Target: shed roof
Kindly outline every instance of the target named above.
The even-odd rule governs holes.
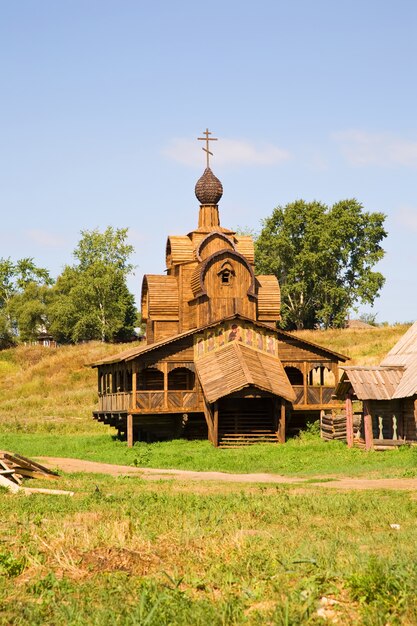
[[[198,375],[206,397],[211,404],[220,398],[252,385],[260,389],[290,401],[295,401],[295,394],[285,373],[282,363],[277,357],[260,352],[236,342],[232,342],[226,345],[221,349],[206,355],[195,362]]]
[[[343,367],[344,373],[335,393],[341,398],[351,385],[358,399],[362,400],[369,399],[389,400],[410,397],[417,394],[417,322],[415,322],[389,352],[378,367]]]
[[[356,396],[359,400],[388,400],[392,398],[400,382],[404,372],[403,367],[384,367],[380,366],[370,367],[342,367],[343,373],[341,380],[336,389],[336,396],[343,397],[351,386]]]

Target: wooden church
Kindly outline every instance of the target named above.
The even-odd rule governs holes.
[[[222,184],[209,167],[209,141],[213,139],[207,129],[205,133],[207,166],[194,188],[199,204],[198,226],[187,235],[169,235],[166,246],[166,275],[144,275],[141,299],[142,318],[146,326],[146,343],[94,364],[98,371],[99,406],[93,417],[125,433],[130,446],[136,440],[150,441],[182,437],[195,438],[208,437],[214,446],[231,446],[261,441],[284,442],[287,436],[298,432],[308,419],[318,418],[321,411],[338,406],[333,396],[339,377],[339,362],[348,358],[276,328],[280,317],[280,287],[274,275],[255,275],[253,237],[240,235],[220,225],[218,205],[223,193]]]

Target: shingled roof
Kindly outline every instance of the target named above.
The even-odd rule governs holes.
[[[295,400],[295,394],[285,372],[281,361],[275,356],[262,353],[242,344],[234,342],[228,344],[221,349],[206,355],[195,362],[198,375],[206,397],[211,404],[220,398],[252,385],[256,387],[292,402]]]
[[[341,398],[345,395],[348,389],[352,387],[356,397],[360,400],[386,400],[410,397],[417,394],[417,322],[415,322],[388,353],[379,366],[375,367],[342,367],[344,372],[341,380],[336,389],[336,395]]]

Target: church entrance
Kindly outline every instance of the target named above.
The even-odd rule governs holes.
[[[218,446],[223,447],[234,447],[263,442],[278,443],[277,434],[278,422],[275,410],[275,401],[273,397],[260,397],[254,398],[230,396],[219,400],[218,405]]]

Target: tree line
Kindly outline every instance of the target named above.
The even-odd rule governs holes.
[[[276,274],[281,287],[282,315],[280,326],[287,329],[343,327],[349,313],[359,304],[373,304],[385,281],[381,273],[372,269],[385,255],[380,243],[387,235],[384,226],[385,214],[378,212],[367,212],[356,199],[347,199],[336,203],[330,207],[322,203],[298,200],[283,207],[279,206],[262,222],[260,232],[255,234],[256,272],[260,274]],[[16,261],[0,258],[0,349],[20,342],[35,341],[42,330],[48,331],[58,343],[73,343],[95,339],[111,342],[129,340],[140,322],[133,295],[127,287],[126,278],[133,269],[130,259],[134,249],[127,241],[128,228],[81,231],[81,238],[73,253],[74,263],[66,266],[55,281],[46,268],[37,267],[33,259],[28,257]]]
[[[129,260],[134,250],[127,242],[128,229],[115,229],[109,227],[104,231],[81,231],[81,238],[73,253],[74,263],[66,266],[54,282],[47,269],[37,267],[32,258],[21,259],[14,263],[9,259],[0,259],[0,347],[8,347],[20,342],[34,342],[42,330],[48,331],[58,343],[76,343],[82,341],[96,339],[104,341],[126,341],[131,338],[138,321],[134,298],[128,289],[126,279],[133,267]]]

